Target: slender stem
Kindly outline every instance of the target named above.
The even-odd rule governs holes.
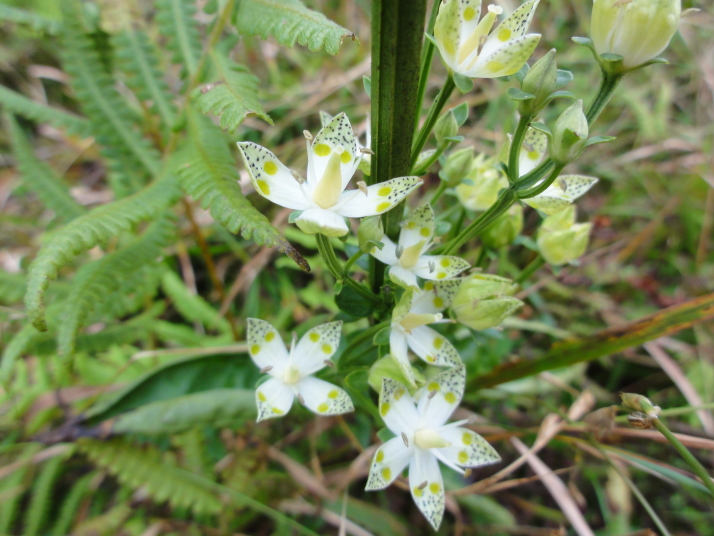
[[[421,112],[421,108],[431,67],[434,51],[434,45],[430,40],[426,40],[422,52],[420,67],[420,77],[417,95],[416,112],[414,119],[414,131],[418,130]],[[439,0],[434,0],[426,32],[432,36],[439,8],[441,4]]]
[[[349,285],[363,297],[375,305],[381,304],[381,300],[376,296],[366,287],[345,274],[345,270],[342,266],[335,253],[329,238],[321,234],[317,234],[317,247],[320,254],[324,260],[328,269],[337,281],[343,281]]]
[[[456,87],[453,78],[450,74],[429,110],[427,117],[412,146],[411,159],[412,168],[417,160],[432,131],[441,111]]]
[[[536,184],[546,175],[552,170],[555,164],[550,158],[548,158],[538,166],[526,174],[521,177],[514,183],[514,187],[518,190],[523,190],[531,187]]]
[[[557,179],[565,165],[563,164],[554,164],[550,176],[539,184],[527,190],[518,190],[516,195],[520,199],[525,199],[534,197],[542,193]]]
[[[586,117],[590,126],[594,123],[611,98],[624,74],[611,74],[604,71],[603,70],[601,83],[598,92],[586,111]]]
[[[514,282],[520,284],[527,280],[535,271],[545,264],[544,258],[539,254],[521,271],[521,273],[515,278]]]
[[[449,144],[445,144],[441,147],[437,147],[433,154],[427,158],[424,162],[416,162],[410,173],[412,175],[420,176],[427,172],[433,163],[437,161],[439,157],[443,154],[448,145]],[[419,166],[417,169],[417,163]]]
[[[431,198],[429,202],[430,204],[434,204],[441,196],[444,193],[448,186],[446,182],[442,180]]]
[[[532,115],[522,115],[520,118],[512,139],[509,151],[508,162],[508,180],[512,184],[519,180],[519,162],[520,150],[522,145],[530,123],[532,119]]]
[[[652,423],[663,436],[668,440],[694,472],[702,481],[707,488],[714,499],[714,482],[703,466],[680,441],[676,436],[669,431],[669,430],[659,418],[653,418]]]
[[[358,249],[348,260],[345,265],[343,269],[343,277],[348,277],[349,275],[348,273],[353,264],[362,256],[365,254],[362,251]]]
[[[364,341],[371,339],[380,331],[391,324],[391,318],[382,322],[372,326],[367,329],[363,330],[353,339],[340,357],[338,364],[347,363],[354,352]]]

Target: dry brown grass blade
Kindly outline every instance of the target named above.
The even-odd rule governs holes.
[[[331,491],[301,463],[294,460],[274,447],[268,447],[268,457],[272,460],[282,465],[292,477],[298,485],[302,487],[325,500],[332,501],[336,499],[335,494]]]
[[[39,452],[27,459],[17,461],[0,468],[0,480],[1,480],[26,465],[33,464],[38,464],[48,459],[64,454],[74,447],[72,445],[64,444],[57,444],[59,445],[54,445]]]

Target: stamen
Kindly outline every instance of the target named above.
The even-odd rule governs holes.
[[[356,184],[359,190],[366,196],[368,196],[368,190],[366,182],[362,181],[358,181]]]
[[[260,370],[260,373],[266,373],[273,369],[274,367],[273,365],[269,365],[264,367]]]
[[[433,261],[429,261],[428,264],[429,269],[429,273],[433,273],[435,270],[435,264]]]
[[[298,393],[297,397],[299,402],[304,406],[305,405],[305,401],[303,395],[299,393]]]
[[[312,141],[313,139],[313,137],[311,133],[307,130],[303,130],[303,134],[304,136],[308,141]]]
[[[426,480],[423,482],[418,486],[417,487],[418,489],[423,490],[428,485],[428,481]]]
[[[300,184],[306,183],[305,182],[305,178],[300,175],[299,173],[294,170],[291,169],[290,171],[294,179]]]
[[[428,395],[428,399],[431,399],[435,397],[438,392],[437,390],[431,390]]]
[[[395,250],[395,257],[396,255],[397,259],[400,259],[404,251],[404,250],[403,246],[399,245],[398,245]]]
[[[323,363],[327,366],[331,368],[335,368],[335,363],[332,361],[328,359],[324,360]]]
[[[470,477],[473,472],[472,469],[468,468],[464,470],[464,478],[466,478]]]
[[[292,333],[292,338],[290,352],[292,354],[296,346],[297,340],[297,334],[294,330]]]
[[[561,177],[558,181],[564,193],[566,193],[567,192],[568,184],[566,180],[562,178]]]
[[[373,155],[375,154],[370,148],[366,147],[362,147],[359,149],[362,154],[366,154]]]
[[[403,432],[402,431],[401,436],[406,447],[409,447],[409,442],[407,437],[405,433]]]

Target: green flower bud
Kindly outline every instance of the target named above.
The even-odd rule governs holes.
[[[490,274],[475,273],[465,278],[460,286],[451,306],[458,322],[476,330],[481,330],[497,326],[508,316],[512,314],[523,305],[521,301],[511,296],[517,287],[511,280]]]
[[[494,223],[485,229],[481,235],[484,246],[494,249],[500,248],[512,243],[522,230],[523,226],[523,207],[515,203],[504,213],[497,218]]]
[[[589,132],[587,119],[582,108],[582,100],[578,100],[564,111],[555,122],[552,132],[552,142],[550,146],[550,155],[557,163],[566,164],[577,158],[583,150],[588,137]]]
[[[640,412],[642,412],[649,416],[657,416],[661,410],[658,406],[654,406],[648,398],[642,395],[633,393],[620,393],[623,405],[629,409]]]
[[[592,225],[591,223],[575,224],[575,206],[571,205],[563,210],[546,218],[543,222],[538,232],[537,241],[541,254],[547,262],[553,265],[561,265],[573,261],[584,254],[587,248],[589,235]]]
[[[443,168],[439,174],[440,178],[446,182],[449,187],[454,187],[461,183],[470,171],[474,158],[473,149],[469,148],[464,148],[450,153]]]
[[[623,56],[622,66],[626,69],[631,69],[652,60],[664,50],[677,29],[681,12],[681,0],[594,0],[591,27],[591,36],[596,52],[600,55],[608,53]]]
[[[552,49],[531,67],[524,79],[522,85],[522,91],[535,95],[535,98],[523,101],[520,106],[520,110],[521,114],[532,114],[540,110],[547,101],[548,97],[556,90],[557,82],[557,68],[555,58],[555,49]]]
[[[456,192],[459,200],[466,208],[477,211],[483,211],[487,209],[496,202],[499,192],[504,188],[508,187],[508,180],[500,169],[495,167],[496,159],[486,159],[484,155],[480,155],[473,160],[470,172],[464,181],[456,187]]]
[[[437,121],[434,127],[434,132],[438,146],[442,146],[449,142],[444,139],[458,135],[459,124],[452,110],[450,110],[440,117]]]
[[[370,216],[372,217],[363,218],[360,222],[357,233],[359,247],[362,252],[368,254],[372,249],[376,243],[380,242],[384,234],[383,225],[380,216]]]
[[[412,396],[420,386],[425,382],[424,375],[415,367],[411,367],[416,381],[417,386],[412,388],[412,383],[404,374],[399,364],[390,354],[375,362],[369,370],[368,383],[377,393],[381,392],[382,380],[385,377],[395,380],[407,387]]]

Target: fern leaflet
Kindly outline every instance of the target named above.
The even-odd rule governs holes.
[[[128,245],[93,262],[83,265],[78,271],[74,279],[68,300],[64,303],[64,310],[58,333],[58,347],[60,355],[69,358],[74,354],[77,335],[92,313],[106,302],[112,303],[118,299],[114,294],[123,287],[122,283],[128,280],[135,284],[134,274],[142,267],[155,261],[161,254],[163,249],[175,235],[174,218],[162,217],[150,225],[143,234]],[[128,284],[121,294],[134,291]]]
[[[183,149],[177,171],[183,188],[188,194],[201,201],[202,207],[207,209],[218,222],[233,233],[241,232],[244,238],[253,240],[260,245],[274,247],[288,255],[305,271],[310,271],[308,263],[286,239],[273,227],[265,216],[254,208],[243,195],[240,188],[235,163],[225,142],[223,134],[207,119],[188,110],[189,143]]]
[[[203,113],[220,116],[220,127],[232,133],[249,116],[257,116],[271,124],[274,124],[262,107],[258,98],[258,79],[249,72],[245,67],[235,64],[214,49],[210,54],[211,62],[215,75],[208,79],[214,79],[218,81],[196,89],[193,94],[197,109]]]
[[[180,195],[173,176],[166,175],[132,196],[95,208],[90,212],[72,221],[64,227],[53,233],[46,245],[40,250],[29,271],[28,289],[25,298],[27,313],[34,326],[44,332],[47,328],[44,312],[44,295],[51,281],[56,279],[59,268],[81,253],[132,227],[139,222],[154,218],[160,212],[173,205]]]
[[[263,40],[272,34],[279,44],[291,47],[297,42],[313,51],[319,51],[324,47],[325,51],[332,55],[336,55],[345,37],[355,39],[355,35],[327,18],[319,12],[309,9],[300,0],[244,0],[240,2],[235,21],[238,31],[245,35],[260,36]]]
[[[11,116],[6,116],[6,123],[9,127],[10,139],[14,154],[17,160],[17,166],[23,179],[24,184],[30,189],[35,192],[44,205],[49,209],[55,212],[58,218],[64,221],[69,221],[86,213],[86,209],[81,205],[70,195],[69,190],[61,181],[47,164],[36,157],[30,144],[15,119]]]
[[[161,35],[167,36],[167,46],[173,53],[173,61],[185,66],[189,75],[193,75],[197,71],[202,48],[200,36],[196,22],[193,18],[196,11],[194,0],[156,0],[157,15],[156,19]]]
[[[0,104],[4,106],[7,111],[17,114],[32,120],[38,123],[47,123],[57,127],[66,129],[70,133],[82,137],[86,137],[90,136],[90,126],[89,121],[79,116],[35,102],[21,94],[0,85]]]
[[[176,110],[172,100],[172,96],[160,72],[154,48],[146,34],[139,31],[126,30],[114,36],[115,53],[120,67],[127,75],[127,84],[136,94],[141,101],[150,101],[161,118],[165,128],[171,128],[175,120]]]
[[[230,333],[230,325],[226,319],[220,316],[216,310],[200,296],[191,293],[182,280],[174,273],[174,272],[166,270],[162,278],[162,288],[167,295],[172,301],[174,306],[186,320],[201,322],[206,327],[217,329],[224,333]]]
[[[48,34],[53,35],[59,32],[61,25],[59,21],[53,20],[32,12],[16,8],[4,3],[0,5],[0,20],[5,21],[9,21],[29,26],[38,31],[42,31]]]

